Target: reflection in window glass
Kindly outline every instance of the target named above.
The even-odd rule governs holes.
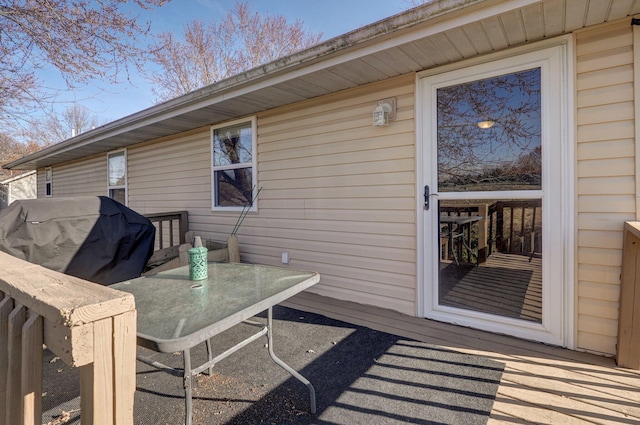
[[[213,129],[212,134],[212,142],[213,156],[212,160],[213,170],[213,192],[214,207],[243,207],[252,205],[254,184],[253,178],[254,162],[253,148],[254,144],[253,120]]]
[[[440,243],[439,304],[459,308],[540,323],[542,319],[542,199],[517,200],[495,199],[489,200],[439,201],[439,237]]]
[[[45,170],[45,197],[51,197],[52,195],[52,168],[50,167],[46,167]]]
[[[437,96],[438,191],[458,191],[541,190],[541,69],[536,68],[438,89]]]
[[[127,204],[127,183],[126,166],[127,168],[126,153],[125,149],[120,151],[112,152],[107,155],[108,162],[107,166],[108,172],[108,189],[109,197],[125,205]]]
[[[125,189],[110,189],[109,192],[109,197],[124,205],[126,204],[126,194]]]
[[[125,184],[125,171],[126,167],[125,160],[125,155],[124,151],[112,154],[109,154],[108,161],[108,170],[109,186],[119,186]]]
[[[216,206],[241,206],[250,205],[252,200],[251,198],[252,192],[251,169],[244,168],[242,169],[237,169],[214,172],[214,179],[216,183]]]
[[[242,163],[250,163],[252,159],[252,135],[251,122],[247,122],[238,125],[226,127],[214,130],[213,134],[214,158],[214,166],[223,166]]]

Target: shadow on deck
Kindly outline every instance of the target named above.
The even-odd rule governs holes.
[[[259,340],[216,365],[212,376],[200,374],[194,387],[194,424],[401,424],[412,423],[484,425],[488,419],[503,370],[503,364],[483,357],[459,352],[290,308],[279,306],[274,309],[274,348],[277,354],[310,380],[316,388],[318,411],[316,415],[310,415],[307,389],[270,360],[263,341]],[[134,414],[134,424],[179,424],[183,422],[184,404],[181,378],[157,370],[138,362]],[[47,389],[45,400],[48,411],[43,423],[56,420],[62,409],[70,413],[69,421],[58,424],[77,424],[79,411],[75,411],[74,404],[78,405],[77,393],[65,378],[70,371],[64,364],[44,362],[56,383]],[[213,339],[214,347],[221,350],[243,338],[246,327],[239,325]],[[181,354],[161,354],[138,348],[156,360],[175,367],[182,367]],[[206,351],[200,346],[192,355],[206,357]],[[56,406],[53,401],[56,396],[63,404]]]

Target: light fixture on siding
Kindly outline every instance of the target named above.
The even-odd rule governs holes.
[[[484,121],[479,121],[477,124],[479,128],[484,129],[488,129],[492,127],[495,123],[495,121],[493,120],[482,120]]]
[[[373,126],[387,126],[392,119],[393,121],[396,117],[396,98],[389,98],[379,101],[377,106],[373,112]]]

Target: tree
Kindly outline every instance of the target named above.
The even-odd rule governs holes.
[[[207,23],[196,19],[185,26],[183,41],[168,32],[160,33],[157,41],[150,49],[155,63],[159,66],[159,70],[152,73],[150,78],[154,84],[154,93],[162,101],[182,95],[225,78],[293,53],[316,44],[320,41],[322,34],[305,33],[301,19],[289,24],[283,16],[260,15],[253,12],[247,2],[236,2],[235,7],[220,20]]]
[[[84,106],[77,104],[65,108],[62,112],[58,114],[52,111],[42,120],[31,123],[29,127],[23,132],[23,139],[35,144],[45,147],[68,139],[75,135],[82,133],[104,124]]]
[[[406,2],[409,6],[410,7],[417,7],[430,2],[435,1],[433,0],[405,0],[405,4]]]
[[[147,34],[149,30],[148,25],[143,27],[125,10],[126,0],[50,0],[44,1],[22,0],[0,0],[0,123],[6,124],[16,119],[35,106],[41,107],[52,100],[52,95],[45,93],[36,77],[35,71],[51,66],[59,70],[69,88],[96,79],[116,81],[123,70],[127,71],[132,64],[142,69],[146,51],[136,47],[138,38]],[[167,0],[133,0],[138,8],[149,8],[163,4]]]
[[[12,138],[11,136],[5,133],[0,133],[0,165],[5,164],[37,151],[41,149],[41,146],[33,142],[26,143],[21,143]],[[7,170],[0,168],[0,178],[10,177],[25,172],[21,170],[15,171]]]
[[[510,184],[514,190],[523,184],[523,174],[527,174],[526,183],[539,185],[541,178],[541,72],[539,67],[437,89],[438,180],[440,190],[495,190]]]

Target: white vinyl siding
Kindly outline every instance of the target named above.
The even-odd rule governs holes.
[[[54,183],[54,187],[53,197],[71,197],[104,195],[107,182],[107,165],[103,155],[98,155],[81,160],[53,166]],[[45,198],[44,168],[38,171],[38,198]]]
[[[411,315],[416,315],[416,293],[414,77],[411,75],[263,113],[258,116],[258,179],[260,183],[259,211],[248,213],[238,232],[243,261],[279,265],[282,251],[288,251],[291,259],[289,267],[319,271],[322,276],[321,283],[311,290],[319,294],[392,309]],[[240,212],[211,211],[210,132],[203,128],[176,137],[130,147],[128,153],[129,207],[141,213],[189,210],[190,229],[205,238],[224,242],[238,220]],[[398,118],[387,127],[372,127],[372,112],[379,100],[395,96],[398,103]]]
[[[311,291],[326,296],[394,309],[414,316],[416,312],[415,185],[414,81],[412,75],[353,90],[260,115],[258,122],[258,169],[261,188],[259,217],[247,217],[239,233],[252,235],[240,243],[248,261],[278,264],[282,251],[288,251],[291,258],[290,266],[319,271],[323,279]],[[372,127],[372,113],[379,100],[395,96],[398,104],[398,118],[387,127]]]
[[[577,278],[577,348],[614,355],[617,332],[618,308],[622,250],[622,230],[624,220],[634,220],[636,216],[635,173],[633,54],[633,33],[629,19],[579,32],[576,37],[577,168]]]
[[[210,222],[214,220],[211,210],[211,178],[210,131],[208,127],[185,133],[177,137],[128,147],[128,185],[129,207],[141,213],[152,213],[188,210],[191,228],[204,220]]]

